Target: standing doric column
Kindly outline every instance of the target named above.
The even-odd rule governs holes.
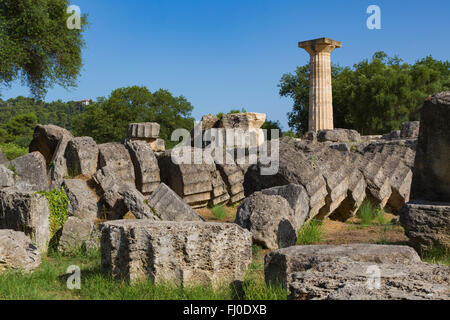
[[[333,50],[342,46],[342,43],[337,41],[326,38],[299,42],[298,46],[306,50],[310,55],[310,80],[309,103],[309,131],[317,131],[327,129],[334,129],[333,118],[332,95],[331,62],[330,55]]]

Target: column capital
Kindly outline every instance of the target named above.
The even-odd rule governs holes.
[[[328,38],[320,38],[318,39],[311,40],[300,42],[298,43],[298,47],[301,48],[305,49],[310,55],[316,55],[320,53],[324,53],[329,54],[336,48],[340,48],[342,47],[342,43]]]

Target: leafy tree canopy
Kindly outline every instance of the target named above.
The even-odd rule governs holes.
[[[0,85],[9,86],[14,80],[19,80],[30,88],[31,93],[36,97],[43,97],[49,88],[56,84],[60,85],[66,88],[75,86],[82,66],[81,50],[85,45],[82,34],[87,25],[86,16],[81,17],[81,30],[74,29],[70,30],[67,26],[67,21],[70,16],[67,12],[70,0],[0,0]]]
[[[389,57],[383,52],[376,52],[370,61],[366,59],[356,64],[352,68],[332,65],[333,107],[335,127],[355,129],[363,134],[379,134],[389,132],[400,128],[401,122],[419,120],[420,110],[424,100],[429,95],[439,91],[450,90],[450,62],[438,61],[429,56],[416,62],[412,65],[405,63],[398,57]],[[295,72],[283,75],[279,85],[281,96],[293,98],[294,103],[292,112],[288,113],[289,126],[298,133],[305,133],[308,127],[309,89],[309,64],[297,68]]]
[[[161,89],[152,93],[145,87],[133,86],[114,90],[108,98],[100,97],[97,102],[88,106],[86,111],[76,116],[73,121],[73,131],[75,135],[91,136],[99,143],[117,141],[121,141],[126,135],[127,128],[130,123],[141,122],[158,122],[161,126],[160,137],[166,141],[166,147],[170,147],[177,143],[170,141],[173,130],[180,128],[184,128],[188,130],[192,130],[194,126],[194,119],[190,116],[194,106],[183,96],[175,97],[168,91]]]

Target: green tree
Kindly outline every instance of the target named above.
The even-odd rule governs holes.
[[[263,129],[267,130],[267,140],[271,140],[272,138],[271,130],[279,130],[279,136],[280,138],[283,134],[281,129],[281,125],[279,121],[275,121],[267,120],[266,121],[261,127],[261,129]]]
[[[84,46],[82,34],[88,24],[85,14],[82,18],[80,31],[76,29],[70,30],[67,26],[67,21],[70,16],[66,11],[70,0],[0,0],[0,84],[8,86],[15,80],[20,80],[29,87],[32,94],[36,97],[43,97],[49,88],[56,84],[60,85],[66,88],[75,86],[82,66],[82,59],[81,50]]]
[[[194,125],[194,120],[191,116],[193,107],[184,96],[174,97],[169,91],[161,89],[152,93],[145,87],[133,86],[114,90],[108,98],[99,98],[97,102],[88,106],[86,111],[76,116],[73,120],[73,132],[77,135],[86,135],[94,138],[99,143],[119,141],[126,136],[126,132],[129,124],[136,122],[158,122],[161,126],[160,137],[165,140],[166,144],[169,148],[177,143],[170,141],[171,135],[174,130],[180,128],[184,128],[191,131]]]
[[[419,120],[420,110],[424,100],[427,96],[436,92],[450,89],[450,65],[448,61],[437,61],[430,56],[418,61],[413,65],[405,63],[398,57],[389,57],[383,52],[376,52],[370,61],[366,59],[356,64],[351,68],[332,65],[333,108],[335,127],[356,129],[363,134],[379,134],[389,132],[400,128],[401,122]],[[293,110],[288,114],[289,126],[298,133],[303,133],[307,131],[307,127],[309,100],[309,65],[296,68],[295,74],[284,74],[279,84],[281,96],[289,97],[294,100]]]

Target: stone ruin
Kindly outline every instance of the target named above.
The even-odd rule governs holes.
[[[130,124],[127,136],[121,143],[96,144],[91,137],[73,137],[67,130],[51,125],[36,127],[29,154],[9,162],[0,152],[0,228],[24,232],[34,243],[24,243],[23,259],[36,259],[36,250],[46,251],[50,238],[48,218],[50,214],[48,200],[35,192],[62,186],[70,201],[69,217],[60,234],[58,249],[65,253],[82,244],[90,248],[102,248],[102,269],[115,276],[133,279],[150,278],[158,282],[168,278],[179,284],[205,282],[217,284],[221,281],[228,283],[242,280],[251,260],[251,244],[255,243],[272,250],[295,246],[298,229],[309,220],[327,218],[344,221],[354,216],[365,199],[400,216],[406,232],[419,249],[430,244],[448,246],[448,181],[449,137],[447,133],[449,92],[431,97],[423,109],[419,140],[419,122],[405,123],[400,131],[382,136],[361,136],[354,130],[341,129],[310,131],[301,140],[287,137],[267,142],[269,148],[275,141],[279,146],[278,173],[271,175],[260,174],[269,164],[259,161],[253,164],[248,163],[248,145],[244,151],[246,163],[237,162],[238,145],[223,151],[232,157],[232,163],[224,164],[214,159],[213,163],[179,164],[172,161],[173,150],[165,150],[163,141],[159,137],[160,126],[155,123]],[[190,133],[193,139],[206,136],[209,129],[241,129],[258,147],[265,140],[261,128],[266,115],[253,113],[224,115],[222,119],[209,115],[202,117],[201,128]],[[293,298],[330,297],[329,292],[319,292],[313,285],[320,269],[309,270],[296,268],[284,272]],[[207,223],[193,209],[216,205],[241,203],[234,224]],[[361,272],[351,261],[342,264],[343,270],[348,267],[345,277],[354,278]],[[205,151],[213,141],[186,148],[188,157],[194,157],[196,150]],[[299,281],[311,282],[310,293],[305,295]],[[397,271],[396,261],[386,261],[386,270]],[[21,235],[10,233],[1,236],[6,242]],[[270,269],[272,257],[268,256],[265,267]],[[350,292],[345,288],[337,298],[341,298]],[[142,252],[152,247],[148,256]],[[202,256],[199,262],[192,258]]]

